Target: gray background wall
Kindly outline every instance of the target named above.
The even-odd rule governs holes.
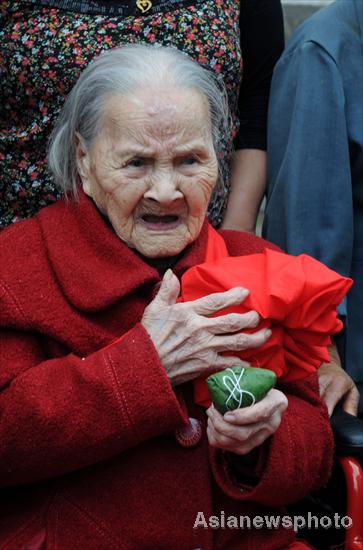
[[[285,34],[287,39],[295,27],[299,25],[302,21],[311,15],[317,10],[326,5],[332,2],[332,0],[282,0],[283,12],[284,12]]]

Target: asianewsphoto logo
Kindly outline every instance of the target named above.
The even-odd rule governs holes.
[[[352,518],[348,516],[341,516],[336,512],[333,517],[327,516],[317,517],[309,512],[307,516],[303,516],[299,515],[293,516],[266,515],[262,516],[258,515],[250,517],[245,515],[241,516],[226,515],[222,510],[219,515],[205,516],[204,512],[198,512],[193,527],[195,529],[201,528],[208,529],[261,529],[265,528],[270,529],[293,529],[296,533],[300,528],[317,529],[321,528],[326,529],[332,528],[337,529],[349,529],[353,524]]]

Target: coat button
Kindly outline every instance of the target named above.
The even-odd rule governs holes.
[[[198,444],[202,437],[202,425],[200,421],[194,418],[190,417],[188,425],[184,426],[180,428],[175,431],[175,437],[177,442],[183,447],[192,447]]]

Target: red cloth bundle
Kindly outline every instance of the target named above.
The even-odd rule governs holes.
[[[322,363],[330,360],[327,347],[331,340],[330,336],[340,331],[343,323],[338,319],[336,308],[352,285],[352,280],[341,276],[310,256],[304,255],[292,256],[265,248],[263,253],[237,257],[224,257],[198,265],[188,270],[183,276],[181,282],[181,301],[190,301],[215,292],[221,292],[236,286],[246,287],[250,292],[249,296],[238,306],[220,311],[218,315],[231,312],[242,313],[255,309],[262,319],[258,327],[244,332],[252,332],[268,326],[272,331],[270,339],[261,347],[233,353],[254,366],[273,370],[280,381],[290,381],[302,378],[315,371]],[[195,384],[195,397],[198,404],[209,406],[210,401],[207,388],[204,380],[197,380]]]

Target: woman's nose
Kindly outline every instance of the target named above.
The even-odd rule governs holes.
[[[144,198],[156,201],[162,204],[168,204],[183,198],[183,194],[181,192],[178,187],[177,178],[169,172],[159,173],[154,175],[151,182],[149,187],[145,193]]]

